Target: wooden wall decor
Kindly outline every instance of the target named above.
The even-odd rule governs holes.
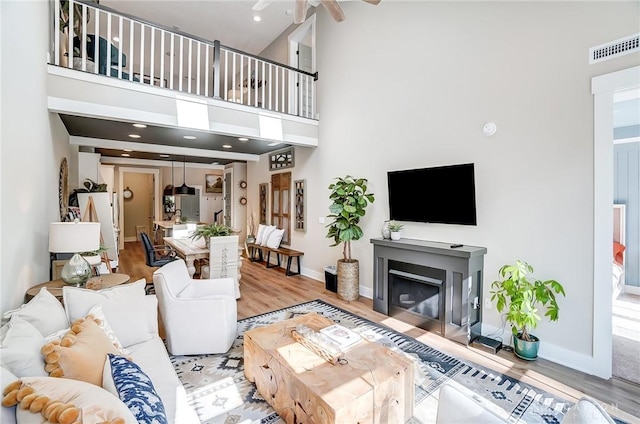
[[[60,221],[64,222],[69,220],[68,213],[69,198],[68,169],[68,163],[66,157],[61,160],[59,172],[59,205]]]
[[[280,229],[284,229],[284,233],[281,244],[290,245],[291,215],[290,207],[291,203],[291,172],[285,172],[271,175],[271,204],[270,223]]]
[[[268,201],[269,192],[268,183],[263,183],[259,185],[259,224],[267,225]]]
[[[306,221],[305,217],[306,213],[305,192],[306,180],[295,180],[294,183],[294,206],[295,214],[294,229],[297,231],[306,231]]]
[[[282,169],[294,167],[294,147],[289,147],[289,148],[270,153],[269,158],[269,167],[270,171],[274,171]]]

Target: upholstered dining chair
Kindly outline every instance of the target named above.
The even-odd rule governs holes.
[[[237,306],[235,294],[234,280],[230,278],[204,279],[191,279],[186,264],[181,258],[158,268],[153,275],[153,282],[158,300],[160,315],[165,328],[167,346],[170,353],[174,355],[184,355],[218,353],[223,353],[229,350],[237,335]]]
[[[160,267],[176,259],[177,259],[176,253],[169,245],[153,245],[149,236],[144,232],[140,232],[140,237],[144,247],[147,267]]]

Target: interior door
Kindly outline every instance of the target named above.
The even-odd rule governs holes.
[[[200,190],[197,188],[195,188],[195,196],[181,196],[181,217],[186,217],[190,221],[200,222]]]
[[[300,116],[309,117],[312,115],[312,110],[311,106],[312,98],[311,86],[308,84],[306,79],[302,79],[298,83],[298,90],[299,114]],[[298,46],[298,69],[308,72],[313,72],[312,53],[312,47],[301,42]]]

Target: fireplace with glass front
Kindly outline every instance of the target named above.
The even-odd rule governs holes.
[[[483,259],[487,248],[472,246],[452,247],[452,244],[419,240],[405,239],[394,241],[383,239],[371,239],[374,246],[374,310],[461,343],[468,344],[481,333],[481,312]]]

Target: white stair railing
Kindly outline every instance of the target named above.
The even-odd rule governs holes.
[[[52,0],[54,13],[52,61],[55,65],[143,84],[206,97],[211,97],[258,108],[315,119],[315,85],[317,73],[313,74],[222,45],[217,41],[209,41],[125,14],[86,0]]]

